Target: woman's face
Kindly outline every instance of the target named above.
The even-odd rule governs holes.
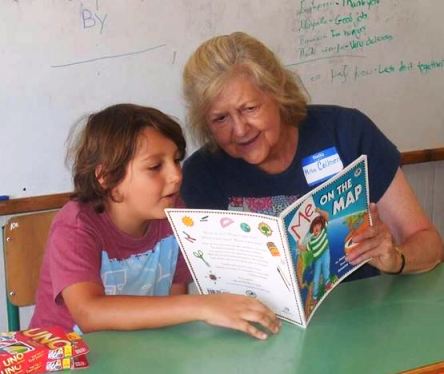
[[[255,165],[264,170],[274,172],[270,165],[275,165],[277,160],[282,159],[282,153],[289,148],[284,146],[286,142],[289,128],[282,123],[278,104],[271,95],[261,90],[245,75],[239,75],[234,77],[226,83],[222,91],[213,101],[206,117],[209,128],[218,146],[231,156],[235,158],[240,158],[251,164]]]

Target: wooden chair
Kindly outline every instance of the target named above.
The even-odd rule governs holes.
[[[35,294],[38,283],[41,264],[48,234],[52,220],[57,210],[47,211],[15,216],[11,217],[3,227],[3,238],[7,311],[8,327],[9,331],[13,331],[20,330],[20,322],[19,307],[27,306],[35,304]]]

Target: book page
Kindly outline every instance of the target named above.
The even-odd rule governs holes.
[[[364,264],[354,266],[347,262],[345,258],[347,251],[351,250],[354,244],[351,239],[353,235],[363,230],[370,224],[367,167],[367,161],[365,156],[361,156],[333,177],[296,201],[281,214],[283,220],[291,254],[295,260],[296,276],[302,300],[305,315],[308,322],[315,310],[330,291],[344,278]]]
[[[244,212],[211,210],[183,209],[166,209],[167,216],[172,226],[186,261],[190,269],[199,291],[204,294],[213,294],[226,292],[253,297],[258,299],[272,309],[278,316],[297,324],[304,325],[302,314],[297,302],[295,284],[291,275],[291,260],[283,242],[285,238],[282,234],[276,217]]]

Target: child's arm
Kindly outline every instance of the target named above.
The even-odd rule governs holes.
[[[319,208],[316,208],[316,212],[317,212],[323,217],[325,221],[328,221],[329,220],[329,216],[328,212],[323,210]]]
[[[199,295],[143,296],[105,295],[101,284],[90,282],[84,282],[71,285],[62,291],[64,301],[74,320],[83,332],[89,332],[101,330],[130,330],[160,327],[194,321],[204,321],[210,324],[239,330],[259,339],[266,339],[267,335],[250,323],[257,323],[267,330],[277,334],[280,326],[280,322],[272,311],[255,299],[244,296],[228,294],[212,295],[205,296]]]
[[[188,292],[188,288],[187,284],[179,283],[173,283],[170,290],[170,295],[178,295],[187,294]]]

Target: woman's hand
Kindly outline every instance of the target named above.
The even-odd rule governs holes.
[[[212,325],[234,329],[244,332],[258,339],[265,340],[269,335],[254,325],[257,324],[275,335],[279,331],[281,324],[274,313],[267,307],[256,299],[246,296],[224,293],[215,295],[206,295],[201,297],[202,307],[202,320]]]
[[[401,267],[402,261],[401,256],[395,248],[394,240],[387,226],[380,218],[376,204],[372,203],[370,206],[370,212],[373,225],[368,227],[365,231],[353,237],[353,242],[358,243],[350,252],[347,257],[347,261],[352,264],[356,265],[368,259],[372,259],[368,262],[373,266],[384,272],[397,272]]]

